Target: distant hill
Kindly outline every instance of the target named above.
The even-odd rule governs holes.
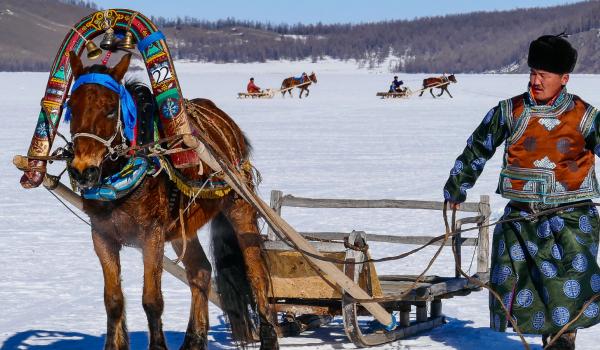
[[[89,14],[92,10],[83,6],[85,2],[79,2],[80,6],[72,5],[54,0],[0,0],[0,55],[0,70],[7,71],[48,71],[56,53],[70,26],[80,19]]]
[[[360,24],[274,25],[229,19],[211,22],[186,17],[173,20],[152,18],[166,35],[174,58],[216,62],[260,62],[283,59],[311,59],[315,61],[327,57],[344,60],[357,59],[361,66],[373,67],[381,64],[391,56],[390,70],[408,72],[526,72],[526,55],[529,42],[542,34],[567,32],[572,35],[570,40],[578,50],[580,59],[576,69],[577,73],[600,73],[600,1],[587,1],[568,5],[551,7],[465,14]],[[0,0],[0,30],[4,33],[0,38],[0,70],[47,70],[69,26],[92,11],[93,3],[82,1],[34,0]]]

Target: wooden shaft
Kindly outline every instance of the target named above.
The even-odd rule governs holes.
[[[251,203],[274,229],[285,234],[287,238],[291,241],[299,248],[314,255],[322,256],[314,247],[279,216],[263,201],[253,192],[249,190],[246,186],[238,186],[236,182],[225,172],[223,172],[223,178],[231,187],[235,191]],[[306,256],[309,260],[353,297],[359,299],[369,299],[372,297],[349,278],[332,263]],[[206,146],[192,135],[184,135],[183,142],[188,146],[192,148],[197,152],[200,159],[210,166],[215,171],[224,171],[220,165],[210,152],[207,151]],[[394,322],[393,316],[389,313],[380,305],[374,302],[360,303],[382,324],[386,326],[393,324]]]
[[[43,185],[54,193],[68,202],[79,210],[83,211],[83,200],[80,196],[56,179],[48,176],[46,176],[43,181]],[[189,285],[186,275],[185,269],[174,263],[167,257],[163,255],[163,269],[184,283]],[[219,298],[215,293],[214,283],[211,283],[211,286],[208,297],[209,301],[221,309]],[[135,249],[141,251],[140,247]]]

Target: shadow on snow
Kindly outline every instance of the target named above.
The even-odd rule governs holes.
[[[482,343],[493,348],[512,349],[522,349],[522,343],[517,339],[508,338],[510,333],[502,333],[496,332],[486,327],[473,328],[466,326],[473,321],[460,320],[447,317],[448,323],[443,326],[405,339],[418,342],[419,336],[427,336],[432,340],[456,349],[480,349]],[[0,350],[18,349],[27,350],[64,350],[87,349],[102,349],[104,344],[105,335],[99,336],[75,332],[39,330],[30,330],[15,334],[5,341]],[[305,347],[324,346],[329,348],[338,349],[344,348],[349,342],[345,335],[342,323],[340,318],[336,318],[332,323],[312,331],[305,332],[296,337],[281,339],[283,347]],[[230,337],[230,329],[221,315],[219,324],[212,326],[209,333],[209,347],[215,349],[223,348],[228,349],[234,349],[235,345]],[[144,331],[129,332],[131,350],[148,349],[148,334]],[[186,333],[182,332],[165,331],[165,337],[169,348],[177,349],[182,343]],[[359,322],[364,330],[375,327],[375,322]],[[541,345],[532,345],[532,349],[542,349]],[[402,347],[402,339],[395,344]],[[528,337],[527,341],[531,342],[532,338]]]

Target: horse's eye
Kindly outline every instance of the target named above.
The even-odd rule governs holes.
[[[118,110],[116,109],[113,110],[107,114],[107,118],[111,119],[116,118],[118,114]]]

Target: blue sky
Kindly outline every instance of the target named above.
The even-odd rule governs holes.
[[[434,16],[479,11],[506,10],[517,8],[534,7],[544,7],[577,2],[564,0],[439,0],[295,0],[222,0],[218,1],[192,0],[169,0],[165,1],[131,0],[93,0],[97,5],[103,8],[129,8],[137,10],[147,16],[160,16],[170,18],[189,16],[201,19],[212,20],[221,19],[229,17],[240,19],[275,23],[314,23],[318,22],[329,23],[353,23],[397,19],[412,19],[416,17]]]

